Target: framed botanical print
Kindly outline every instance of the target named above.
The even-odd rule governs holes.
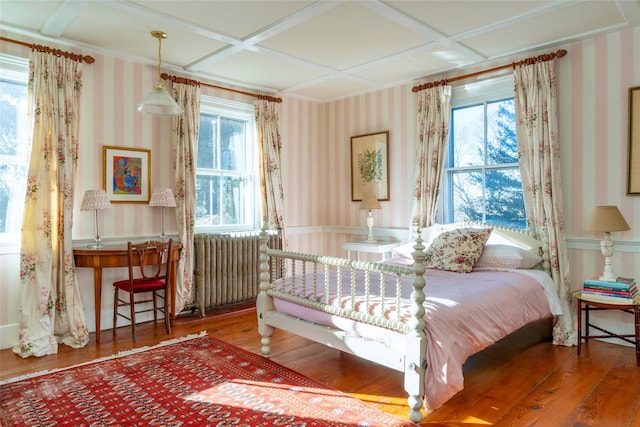
[[[389,169],[388,146],[389,131],[360,135],[351,137],[351,187],[352,201],[362,201],[365,194],[373,193],[379,201],[389,201]]]

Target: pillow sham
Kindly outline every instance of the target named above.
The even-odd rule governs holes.
[[[542,258],[522,248],[515,246],[503,244],[486,244],[477,263],[474,268],[499,268],[522,269],[531,269],[542,263]]]
[[[491,234],[492,228],[461,228],[443,232],[433,240],[431,244],[426,250],[425,267],[442,270],[464,273],[471,272],[480,257],[486,242]]]

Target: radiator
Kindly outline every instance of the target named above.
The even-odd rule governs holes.
[[[194,266],[195,306],[200,310],[200,314],[204,316],[207,309],[255,300],[259,292],[259,239],[260,231],[218,234],[195,234],[194,239]],[[282,249],[281,236],[275,232],[269,234],[268,248]]]

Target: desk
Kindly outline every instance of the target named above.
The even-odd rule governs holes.
[[[102,268],[109,268],[128,267],[128,255],[127,244],[120,244],[116,245],[106,245],[100,249],[84,248],[75,248],[73,250],[76,267],[94,268],[94,289],[95,311],[96,335],[96,343],[100,342],[101,295],[102,291]],[[169,294],[171,311],[170,318],[172,325],[175,323],[175,298],[176,290],[174,277],[169,279]],[[179,253],[182,247],[180,242],[174,242],[172,251],[171,262],[176,262],[179,258]]]

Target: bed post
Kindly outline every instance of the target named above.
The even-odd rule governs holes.
[[[257,297],[256,305],[258,320],[258,331],[261,336],[261,350],[262,354],[268,357],[271,351],[270,344],[274,329],[272,326],[266,324],[265,318],[266,312],[273,309],[273,302],[271,297],[267,294],[270,284],[269,261],[269,257],[267,253],[269,236],[263,227],[259,239],[260,244],[259,249],[260,270],[259,279],[259,287],[260,291]]]
[[[413,283],[413,290],[411,294],[411,318],[409,322],[410,330],[407,335],[405,356],[404,379],[404,386],[408,395],[409,419],[415,423],[419,423],[422,418],[421,410],[423,405],[424,385],[426,366],[426,346],[425,323],[424,319],[425,311],[423,304],[425,299],[425,295],[423,289],[425,285],[424,274],[425,269],[424,264],[425,255],[423,242],[421,236],[421,231],[416,224],[415,229],[416,240],[412,254],[414,260],[413,267],[414,274]]]

